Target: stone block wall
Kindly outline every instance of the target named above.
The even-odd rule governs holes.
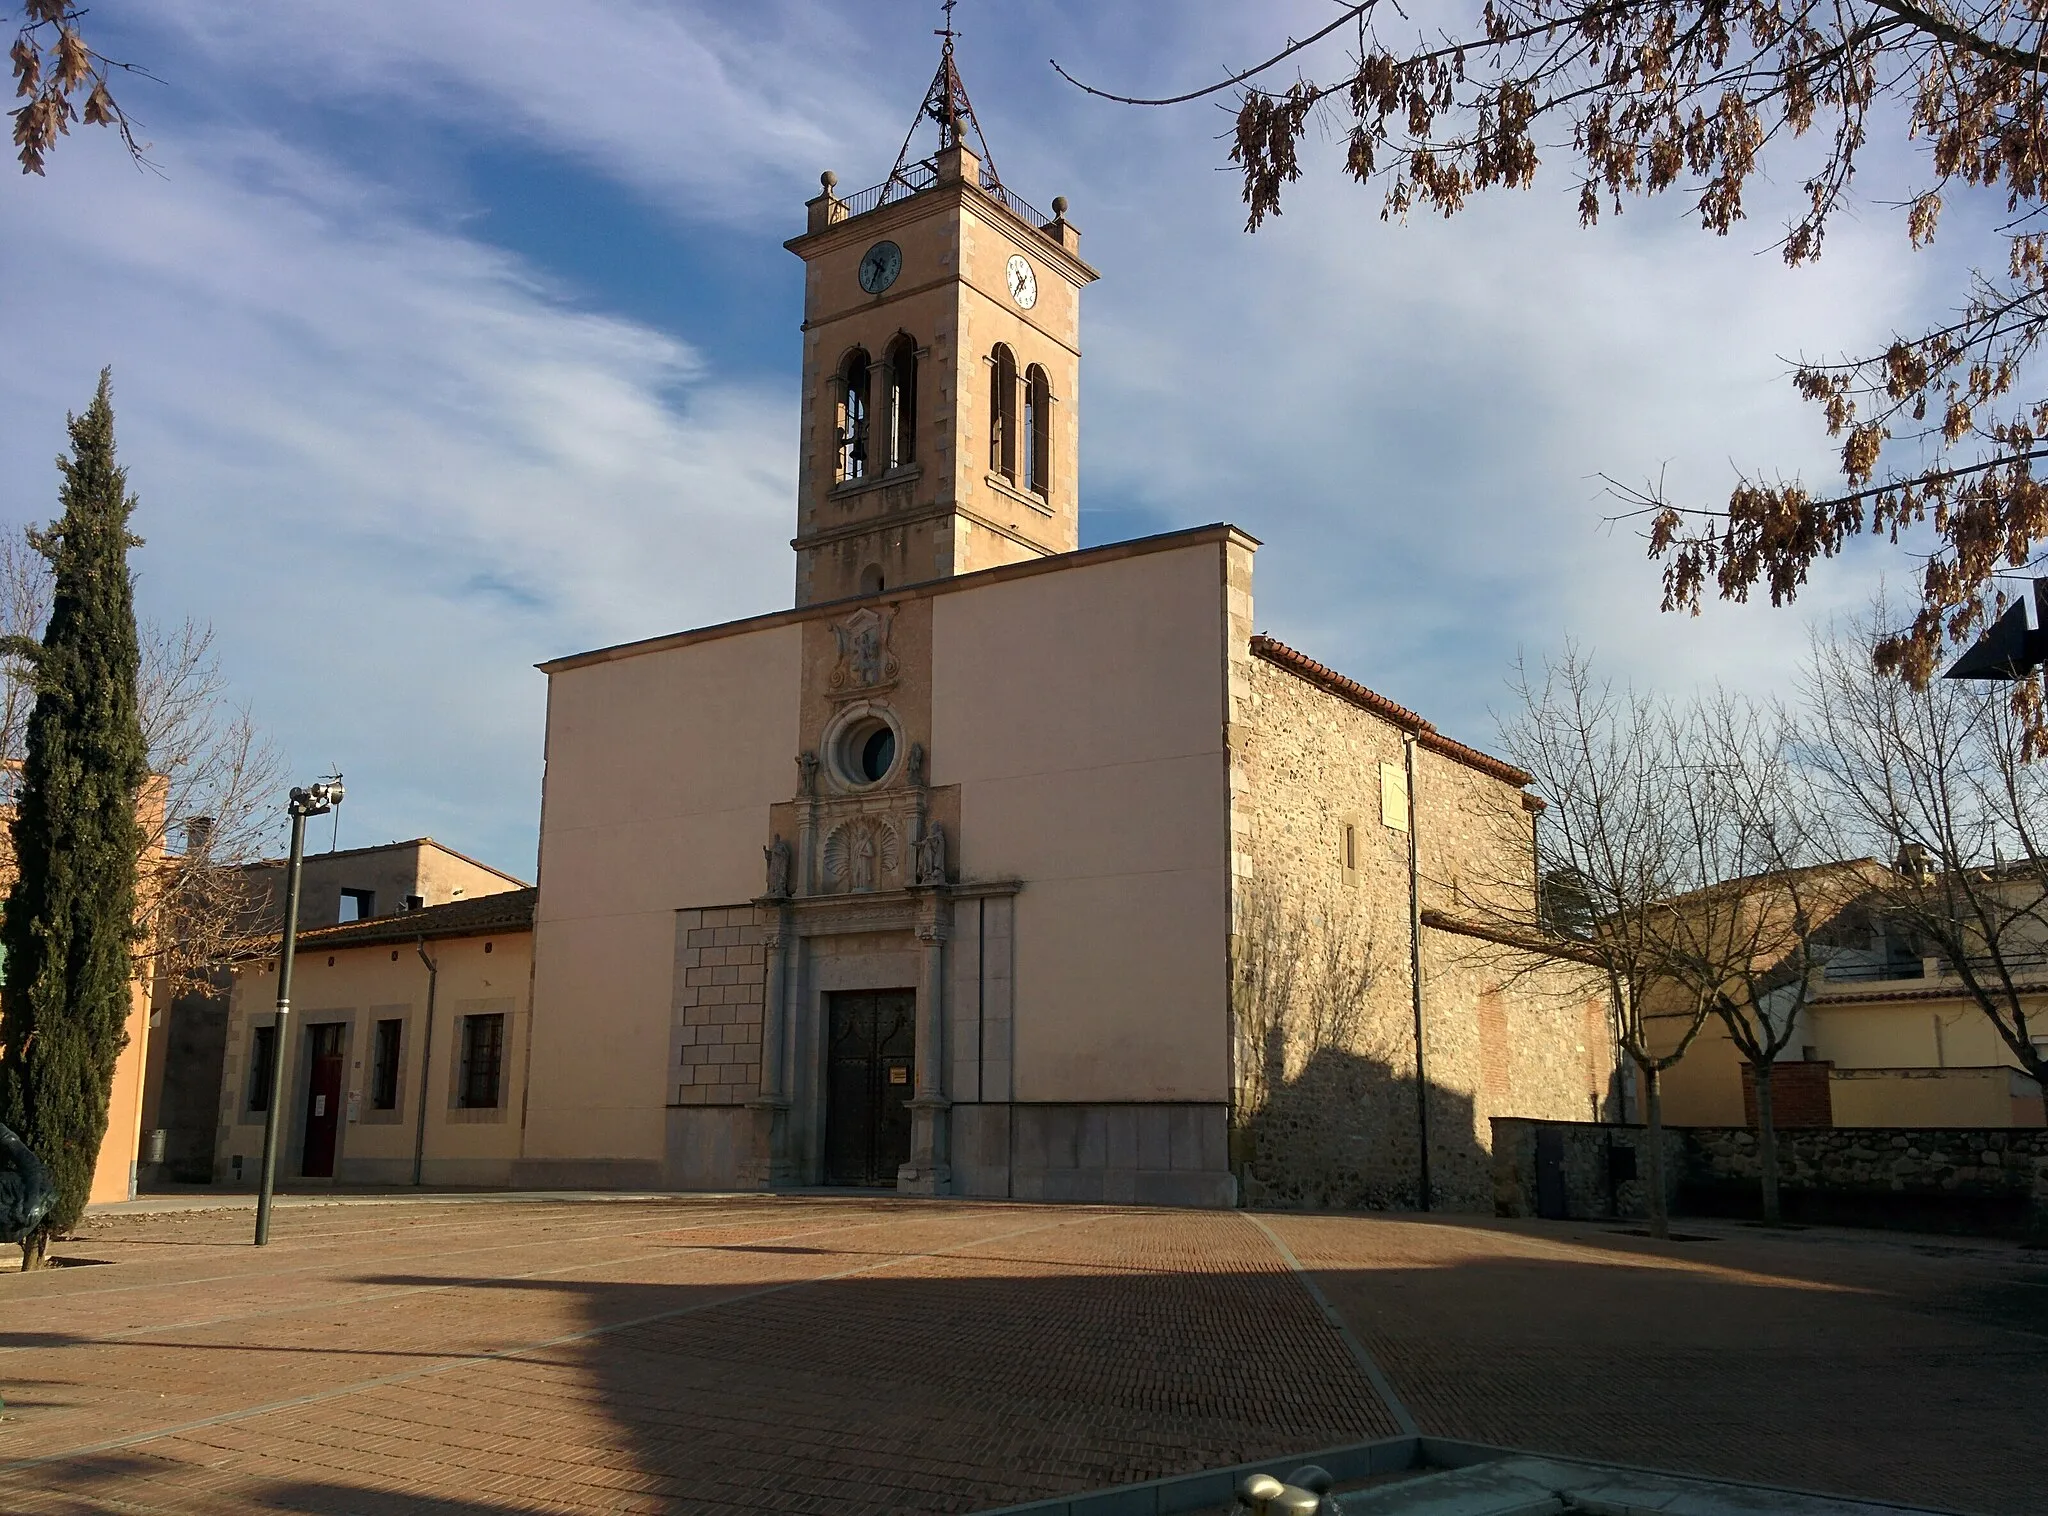
[[[1781,1194],[1785,1220],[2001,1235],[2048,1235],[2048,1129],[1956,1128],[1791,1128],[1778,1131]],[[1565,1215],[1573,1219],[1636,1218],[1646,1214],[1647,1198],[1639,1176],[1648,1173],[1642,1126],[1503,1120],[1494,1121],[1495,1214],[1527,1218],[1542,1214],[1542,1153],[1546,1148],[1561,1168]],[[1747,1128],[1679,1127],[1665,1132],[1673,1209],[1684,1214],[1750,1216],[1760,1209],[1757,1133]],[[1619,1149],[1633,1154],[1619,1171],[1637,1176],[1615,1184],[1611,1154]]]
[[[1512,1218],[1537,1218],[1545,1213],[1539,1169],[1546,1152],[1558,1166],[1562,1215],[1552,1219],[1639,1219],[1648,1215],[1651,1191],[1647,1128],[1637,1125],[1496,1118],[1492,1122],[1495,1215]],[[1665,1174],[1668,1205],[1675,1204],[1686,1169],[1686,1143],[1679,1131],[1665,1130]]]
[[[1387,702],[1347,697],[1267,657],[1252,656],[1233,687],[1234,841],[1233,1008],[1237,1026],[1232,1157],[1248,1204],[1400,1208],[1417,1203],[1420,1171],[1403,721],[1416,719]],[[1587,1118],[1610,1081],[1612,1039],[1580,973],[1557,970],[1472,935],[1425,925],[1421,942],[1424,1062],[1432,1204],[1478,1212],[1493,1208],[1490,1116]],[[1530,819],[1515,783],[1437,742],[1418,748],[1415,805],[1422,906],[1434,916],[1520,893],[1523,915],[1533,886]],[[1331,1001],[1349,1000],[1355,1013],[1334,1015]]]
[[[736,1105],[758,1094],[761,1072],[761,1031],[765,999],[766,925],[753,905],[685,910],[677,912],[675,985],[670,1042],[670,1079],[675,1105]]]
[[[1777,1140],[1786,1220],[2007,1235],[2048,1233],[2048,1130],[1985,1128],[1838,1128],[1779,1131]],[[1703,1214],[1753,1214],[1759,1170],[1756,1132],[1739,1128],[1684,1128],[1687,1176],[1679,1200],[1690,1211]]]

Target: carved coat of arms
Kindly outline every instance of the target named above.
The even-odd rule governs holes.
[[[837,643],[838,659],[828,681],[828,690],[835,696],[859,695],[894,684],[899,673],[899,664],[889,645],[893,610],[879,611],[866,607],[831,627]]]

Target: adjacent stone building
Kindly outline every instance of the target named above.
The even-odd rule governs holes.
[[[1079,549],[1080,291],[1095,278],[1063,200],[1041,214],[1000,183],[953,67],[950,42],[924,111],[941,133],[936,153],[844,198],[830,174],[791,249],[806,265],[795,608],[551,661],[528,1086],[517,1184],[767,1188],[828,1183],[936,1194],[1173,1203],[1406,1204],[1432,1202],[1490,1210],[1489,1117],[1588,1117],[1614,1072],[1605,1018],[1573,978],[1503,954],[1468,918],[1505,903],[1531,919],[1533,800],[1518,770],[1439,734],[1426,720],[1254,631],[1254,539],[1228,525]]]

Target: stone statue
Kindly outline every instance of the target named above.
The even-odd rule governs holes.
[[[877,885],[877,849],[875,835],[871,827],[863,825],[855,829],[851,835],[850,886],[855,893],[873,891]]]
[[[806,751],[798,755],[796,761],[800,769],[799,797],[814,797],[817,793],[817,779],[820,761],[815,751]]]
[[[771,898],[786,899],[790,896],[793,860],[792,848],[778,833],[764,850],[767,867],[767,882],[766,895]]]
[[[926,828],[916,847],[916,883],[921,886],[942,885],[946,883],[946,844],[944,831],[941,823],[931,822]]]
[[[907,762],[907,770],[908,784],[913,788],[922,788],[925,783],[925,751],[921,743],[913,742],[910,747]]]

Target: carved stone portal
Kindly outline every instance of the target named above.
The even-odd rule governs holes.
[[[900,838],[895,826],[884,819],[860,817],[841,824],[828,835],[823,852],[823,871],[827,892],[868,893],[879,889],[899,871],[901,860]]]

